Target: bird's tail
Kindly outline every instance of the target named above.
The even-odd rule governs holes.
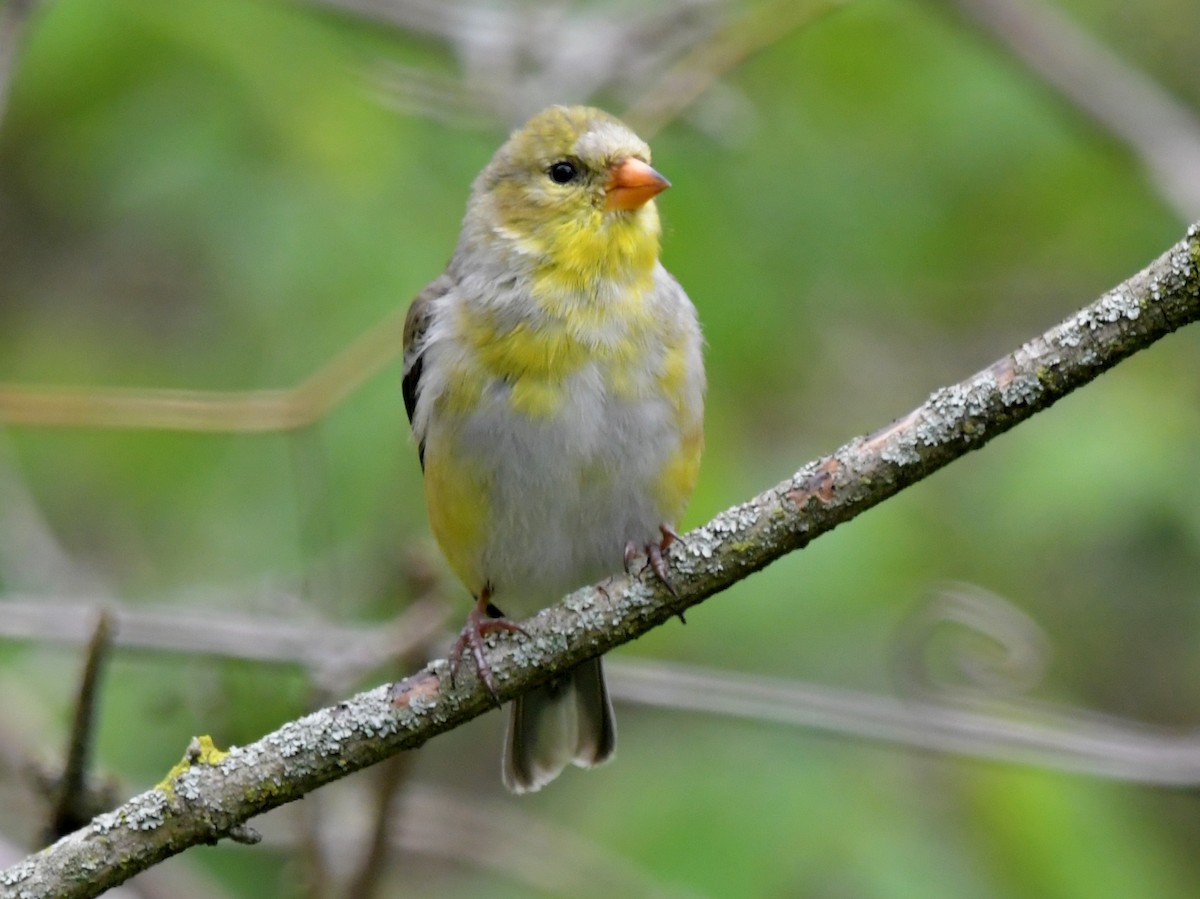
[[[614,754],[616,737],[614,716],[604,679],[601,661],[598,657],[583,663],[561,678],[531,692],[518,697],[512,702],[503,762],[503,780],[509,790],[518,794],[535,791],[551,781],[570,763],[587,768],[606,762]]]

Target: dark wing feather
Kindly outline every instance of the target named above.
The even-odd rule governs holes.
[[[404,355],[402,391],[406,411],[411,425],[419,393],[425,346],[425,336],[431,320],[435,300],[448,292],[452,285],[451,279],[445,273],[428,285],[419,293],[410,306],[406,317],[403,335]],[[424,439],[418,441],[418,455],[423,469],[424,453]]]

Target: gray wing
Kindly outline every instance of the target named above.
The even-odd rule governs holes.
[[[447,293],[452,288],[452,280],[444,273],[424,288],[413,301],[407,313],[403,334],[403,369],[402,392],[406,411],[411,425],[413,421],[420,387],[425,346],[425,336],[432,318],[434,301]],[[418,456],[423,469],[424,441],[418,434]]]

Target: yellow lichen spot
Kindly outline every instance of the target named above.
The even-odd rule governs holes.
[[[170,796],[174,796],[173,781],[186,772],[194,765],[199,764],[213,766],[220,764],[230,753],[218,749],[209,735],[203,735],[193,738],[181,760],[170,769],[164,779],[155,788]]]
[[[220,764],[224,759],[228,757],[229,753],[216,747],[211,737],[207,735],[203,735],[195,739],[199,745],[199,751],[198,756],[195,761],[202,764],[213,766]]]
[[[157,784],[154,788],[170,796],[174,797],[173,781],[190,769],[191,766],[186,757],[170,769],[164,779]]]

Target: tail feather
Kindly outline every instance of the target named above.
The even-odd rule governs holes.
[[[592,767],[608,760],[614,754],[616,737],[614,716],[604,679],[600,658],[585,662],[560,679],[514,700],[511,707],[503,764],[503,780],[509,790],[518,794],[537,790],[554,779],[570,763],[583,767]]]

